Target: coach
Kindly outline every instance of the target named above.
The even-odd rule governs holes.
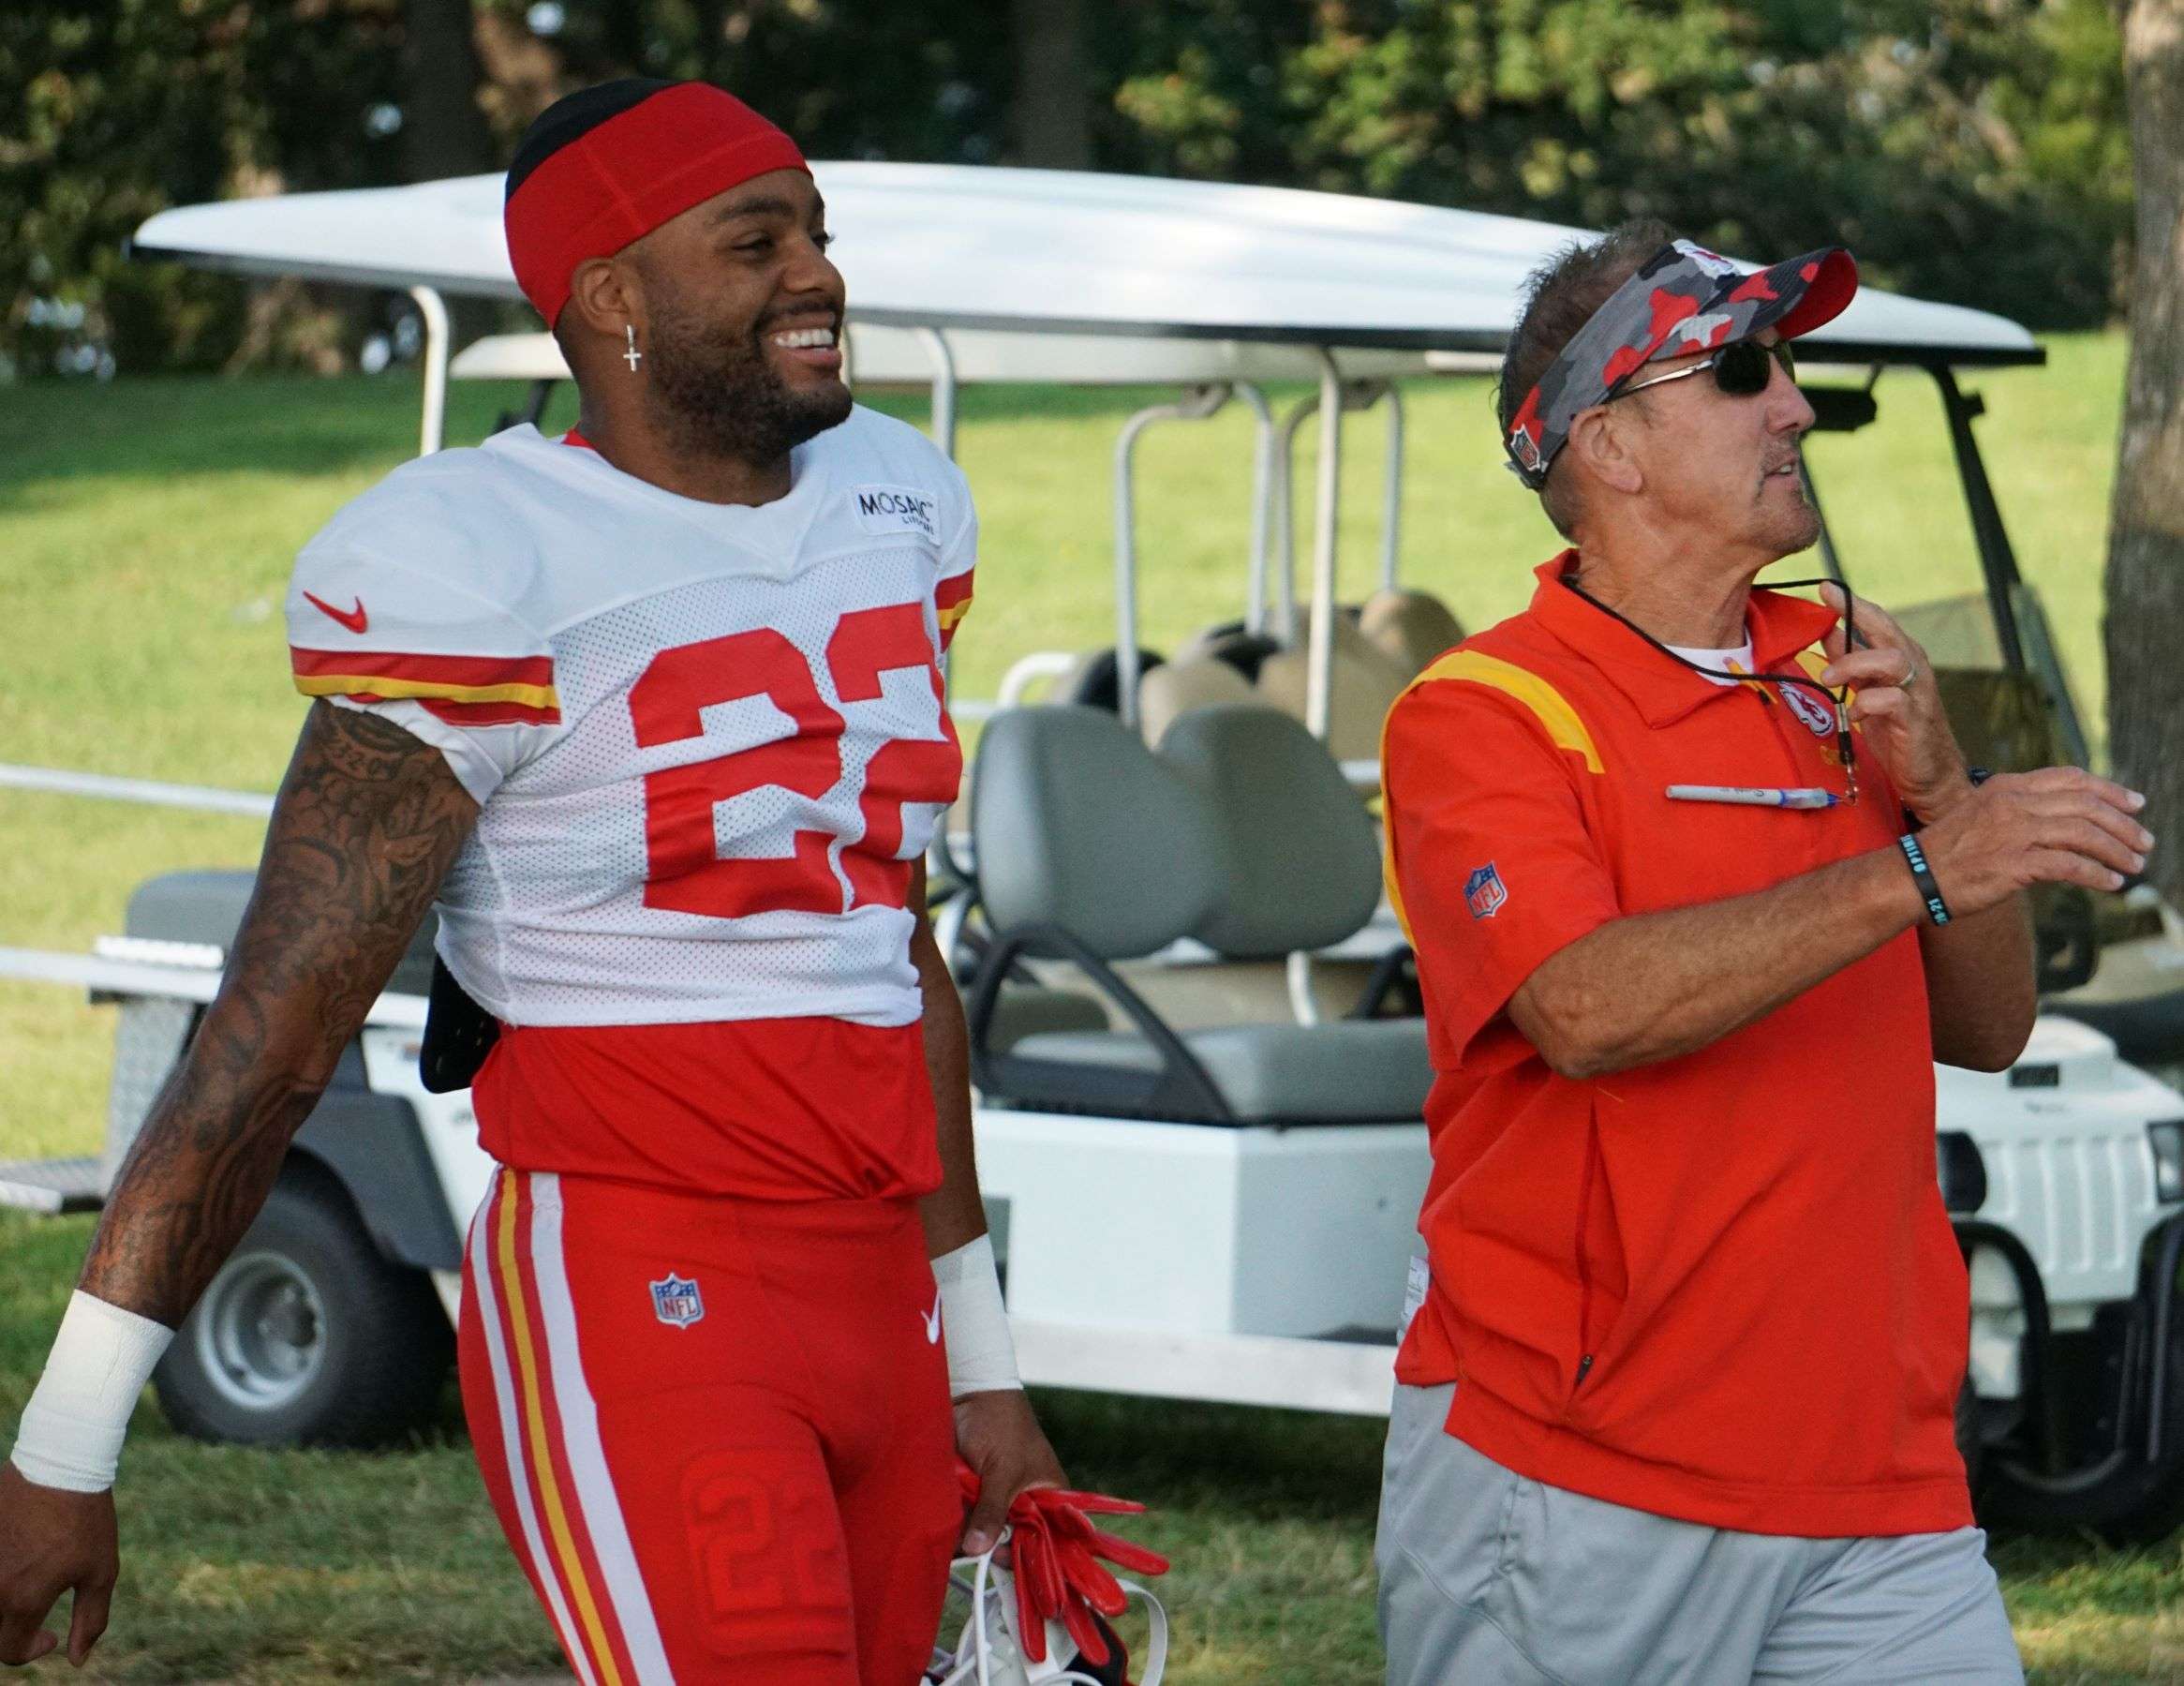
[[[1508,456],[1571,547],[1539,569],[1531,607],[1441,658],[1392,710],[1383,751],[1392,885],[1419,953],[1436,1079],[1428,1108],[1434,1162],[1389,1434],[1377,1545],[1391,1682],[2018,1681],[2022,1677],[1952,1431],[1967,1360],[1968,1281],[1936,1184],[1933,1060],[2000,1070],[2021,1052],[2036,1013],[2025,888],[2043,880],[2113,890],[2145,864],[2140,797],[2071,768],[1991,778],[1964,765],[1922,650],[1882,612],[1830,585],[1822,604],[1753,587],[1760,571],[1819,536],[1798,455],[1814,415],[1792,380],[1790,342],[1842,311],[1858,284],[1850,254],[1834,247],[1750,275],[1657,227],[1630,227],[1567,251],[1535,276],[1503,375],[1500,413]]]

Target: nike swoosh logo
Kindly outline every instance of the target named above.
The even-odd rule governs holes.
[[[931,1313],[919,1313],[925,1323],[926,1335],[929,1344],[938,1344],[941,1335],[942,1306],[938,1290]]]
[[[368,617],[360,596],[355,601],[355,606],[347,612],[339,609],[305,590],[303,594],[309,603],[353,634],[362,634],[367,631]]]

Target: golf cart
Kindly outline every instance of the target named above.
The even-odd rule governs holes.
[[[1380,901],[1369,788],[1378,709],[1433,653],[1434,604],[1401,587],[1391,497],[1377,592],[1352,611],[1338,592],[1339,464],[1352,416],[1391,428],[1390,486],[1402,474],[1400,381],[1494,366],[1524,274],[1577,231],[1464,213],[1283,190],[956,167],[818,165],[855,309],[847,342],[852,377],[929,386],[935,434],[951,445],[957,387],[966,380],[1175,386],[1178,398],[1132,417],[1118,440],[1115,645],[1019,663],[996,707],[954,706],[982,726],[964,831],[947,837],[934,874],[973,1020],[981,1168],[1026,1379],[1051,1385],[1369,1413],[1388,1409],[1392,1343],[1427,1165],[1423,1024],[1402,1012],[1403,954]],[[2134,1069],[2093,1029],[2047,1016],[2010,1073],[1939,1072],[1938,1174],[1975,1268],[1972,1450],[2012,1495],[2054,1493],[2053,1514],[2120,1527],[2170,1502],[2184,1470],[2184,1387],[2171,1385],[2184,1097]],[[465,1094],[430,1095],[416,1070],[431,944],[421,933],[303,1135],[266,1216],[211,1290],[157,1378],[170,1414],[194,1431],[245,1440],[370,1438],[401,1428],[440,1376],[461,1233],[488,1177]],[[423,448],[439,447],[449,376],[551,380],[560,369],[542,336],[451,351],[443,294],[515,297],[499,236],[498,177],[244,201],[163,213],[140,231],[138,250],[215,267],[411,290],[428,326]],[[247,873],[156,878],[133,895],[123,932],[89,957],[0,949],[0,974],[72,984],[121,1007],[106,1154],[93,1164],[0,1167],[0,1190],[48,1210],[94,1206],[216,983],[248,887]],[[1255,419],[1244,615],[1155,665],[1139,645],[1132,463],[1147,432],[1238,403]],[[1808,364],[1952,371],[2040,361],[2028,334],[1992,316],[1868,291],[1809,343]],[[0,781],[113,799],[260,804],[264,799],[32,769],[0,769]],[[1289,447],[1307,423],[1318,433],[1308,588],[1297,588]],[[1279,417],[1268,389],[1301,380],[1310,390]]]

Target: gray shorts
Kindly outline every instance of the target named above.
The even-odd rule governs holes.
[[[1840,1686],[1954,1682],[2017,1686],[2024,1677],[1981,1529],[1880,1538],[1817,1539],[1737,1532],[1661,1517],[1522,1478],[1444,1431],[1453,1389],[1398,1386],[1389,1427],[1376,1550],[1380,1624],[1391,1686],[1639,1686],[1650,1682],[1697,1686],[1759,1681],[1836,1682]]]

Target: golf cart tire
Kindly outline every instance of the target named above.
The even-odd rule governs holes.
[[[293,1159],[282,1172],[257,1220],[185,1322],[153,1377],[166,1418],[180,1432],[199,1440],[251,1445],[373,1446],[401,1440],[431,1421],[438,1408],[453,1349],[448,1321],[424,1273],[388,1261],[373,1245],[348,1197],[323,1170]]]
[[[2058,1478],[2039,1476],[2015,1460],[1989,1452],[1984,1458],[1979,1491],[1981,1523],[2043,1531],[2089,1529],[2113,1546],[2143,1545],[2163,1540],[2184,1523],[2184,1340],[2173,1335],[2167,1350],[2162,1457],[2151,1466],[2142,1456],[2125,1455],[2077,1473]]]

